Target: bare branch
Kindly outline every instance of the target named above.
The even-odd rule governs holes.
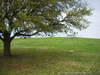
[[[29,34],[25,34],[21,32],[25,32],[27,30],[22,30],[14,34],[11,38],[11,40],[15,38],[17,36],[32,36],[37,34],[41,31],[36,31],[35,33]]]
[[[37,32],[30,34],[24,34],[20,33],[16,36],[32,36],[38,34],[39,32],[37,30]]]

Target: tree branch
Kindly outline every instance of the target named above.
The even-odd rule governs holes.
[[[40,32],[34,32],[36,33],[28,34],[24,34],[20,33],[16,36],[32,36],[38,34]]]
[[[0,33],[4,33],[1,31],[0,29]]]
[[[37,32],[30,34],[25,34],[20,32],[23,32],[27,30],[22,30],[14,34],[11,38],[11,40],[15,38],[17,36],[32,36],[37,34],[41,31],[35,31]]]

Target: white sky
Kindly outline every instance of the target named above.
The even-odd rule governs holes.
[[[91,22],[89,27],[88,28],[84,30],[79,32],[77,36],[79,37],[83,37],[94,38],[100,38],[100,0],[87,0],[88,2],[89,7],[93,8],[93,15],[89,17],[89,21]]]

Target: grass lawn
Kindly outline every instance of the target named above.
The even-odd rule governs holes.
[[[89,74],[90,75],[100,75],[100,39],[75,38],[62,38],[58,37],[54,38],[50,37],[51,38],[42,38],[24,39],[17,39],[13,40],[12,45],[12,57],[3,57],[2,52],[3,52],[2,48],[2,44],[0,40],[0,75],[88,75],[83,73],[84,72],[88,72]],[[80,74],[72,74],[75,72],[75,73],[79,72],[83,72]],[[72,71],[73,73],[71,73]]]

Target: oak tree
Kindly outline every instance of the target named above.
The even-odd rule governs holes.
[[[86,3],[80,0],[0,0],[0,38],[2,41],[4,45],[4,56],[9,56],[11,55],[11,51],[10,46],[11,48],[11,42],[15,37],[19,37],[19,36],[23,37],[28,36],[32,36],[38,34],[43,34],[43,33],[47,35],[60,32],[64,32],[66,33],[70,32],[74,29],[78,29],[80,30],[86,28],[87,26],[88,21],[86,20],[86,16],[90,15],[91,14],[91,10],[87,5]]]

